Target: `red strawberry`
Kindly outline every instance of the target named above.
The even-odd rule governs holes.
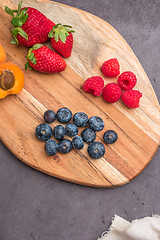
[[[139,103],[141,96],[142,98],[142,93],[140,91],[136,90],[130,90],[123,92],[123,93],[121,98],[123,102],[127,107],[132,108],[137,108],[139,107]]]
[[[120,73],[120,66],[118,60],[115,58],[111,59],[110,59],[106,61],[102,64],[101,70],[104,75],[104,76],[112,78],[113,77],[117,77]]]
[[[71,26],[58,24],[56,25],[55,25],[49,33],[48,36],[49,37],[51,38],[51,44],[54,50],[58,52],[61,55],[66,58],[70,57],[71,55],[73,44],[73,37],[72,32],[75,32],[69,28],[73,28]]]
[[[41,44],[36,44],[31,48],[29,49],[27,58],[28,60],[25,66],[25,68],[26,70],[29,66],[37,71],[45,73],[55,73],[59,72],[64,71],[67,65],[63,58],[60,55],[49,48]]]
[[[12,10],[6,6],[5,7],[5,11],[13,17],[11,21],[13,25],[12,33],[13,37],[14,38],[10,41],[14,44],[18,44],[19,43],[25,46],[29,47],[34,45],[38,43],[42,43],[46,42],[49,38],[48,39],[48,34],[55,24],[39,11],[37,9],[29,7],[21,9],[22,1],[21,1],[18,6],[18,10]]]

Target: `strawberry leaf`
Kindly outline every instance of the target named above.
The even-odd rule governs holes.
[[[48,34],[49,39],[50,38],[53,38],[54,36],[53,30],[51,30]]]
[[[22,11],[21,11],[23,16],[27,13],[28,9],[29,8],[23,8]]]
[[[68,25],[62,25],[65,27],[72,28],[72,26]]]
[[[36,50],[42,47],[44,45],[42,44],[35,44],[32,48],[32,50]]]
[[[13,36],[17,36],[17,35],[19,32],[17,28],[13,28],[12,30],[12,34]]]
[[[12,44],[17,44],[18,46],[18,41],[16,37],[14,35],[11,41]]]
[[[25,70],[27,70],[29,66],[29,61],[27,61],[25,65]]]
[[[28,41],[28,35],[27,34],[22,28],[18,27],[17,26],[18,32],[19,34]]]
[[[31,52],[30,56],[29,54],[29,58],[31,61],[34,57],[34,53]]]
[[[60,39],[64,44],[66,41],[66,36],[65,32],[63,32],[61,31],[60,35]]]
[[[19,11],[17,10],[13,10],[12,9],[13,13],[17,13]]]
[[[68,32],[72,33],[76,32],[73,30],[68,30]]]
[[[22,26],[22,19],[21,19],[17,17],[16,17],[12,19],[11,23],[15,26],[17,27],[18,26]]]
[[[34,53],[32,53],[28,55],[27,59],[28,59],[34,64],[36,64],[36,58],[34,57]]]
[[[26,13],[22,19],[22,24],[24,24],[28,18],[28,14]]]
[[[36,64],[36,58],[34,56],[30,61],[34,64]]]
[[[9,7],[5,6],[5,12],[13,17],[14,17],[14,14],[13,9],[12,11]]]
[[[55,31],[54,37],[56,42],[58,42],[59,38],[59,31]]]
[[[53,31],[61,25],[63,24],[59,23],[55,25],[54,26],[52,29]]]
[[[17,14],[19,15],[21,10],[22,5],[22,1],[21,1],[18,6],[18,10]]]

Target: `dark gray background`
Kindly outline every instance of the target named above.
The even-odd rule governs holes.
[[[142,173],[129,184],[113,189],[99,189],[81,186],[63,181],[46,175],[27,166],[21,162],[8,151],[4,145],[0,141],[0,240],[55,240],[96,240],[101,233],[109,227],[111,218],[115,213],[130,221],[134,219],[160,213],[160,203],[159,199],[160,193],[160,148],[156,153],[151,162]],[[59,0],[58,2],[70,5],[84,10],[94,14],[102,18],[108,22],[119,31],[129,44],[137,56],[145,70],[159,99],[160,99],[160,84],[159,80],[160,72],[159,64],[160,60],[160,46],[159,42],[160,32],[160,23],[159,19],[160,9],[160,0],[108,0]]]

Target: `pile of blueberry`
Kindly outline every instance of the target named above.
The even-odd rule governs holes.
[[[81,150],[84,146],[84,142],[89,143],[88,148],[88,152],[90,156],[95,159],[101,158],[105,153],[105,149],[104,145],[100,142],[94,141],[96,137],[96,131],[101,131],[104,127],[104,122],[101,118],[97,116],[93,116],[88,119],[88,116],[83,112],[78,112],[73,115],[73,123],[68,123],[72,118],[72,112],[67,108],[60,108],[56,114],[53,110],[48,110],[44,113],[44,117],[45,123],[40,124],[36,127],[35,132],[36,137],[40,140],[45,141],[45,150],[47,154],[51,156],[55,155],[58,151],[62,153],[69,153],[73,148]],[[113,130],[109,130],[104,133],[103,138],[105,143],[111,144],[117,141],[118,137],[117,133]],[[61,123],[66,124],[65,128],[61,125],[55,126],[53,130],[49,123],[53,123],[57,119]],[[77,136],[78,134],[78,127],[87,127],[82,131],[81,136]],[[65,137],[65,135],[72,137],[72,141]],[[51,139],[52,134],[57,141],[58,139],[58,144],[55,140]]]

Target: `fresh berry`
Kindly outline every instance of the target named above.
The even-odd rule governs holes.
[[[141,96],[142,98],[142,93],[137,90],[130,90],[123,92],[123,93],[121,98],[123,102],[127,107],[132,108],[137,108],[139,107],[139,103]]]
[[[78,128],[75,124],[71,123],[68,123],[65,128],[66,135],[70,136],[71,137],[76,136],[78,133]]]
[[[88,118],[87,114],[86,114],[83,112],[78,112],[74,114],[73,117],[73,121],[76,126],[81,127],[85,127],[86,126],[88,122]]]
[[[64,108],[59,109],[57,112],[57,120],[62,123],[68,123],[71,119],[72,117],[72,113],[69,109],[64,107]]]
[[[90,93],[95,96],[100,96],[102,93],[104,85],[104,80],[99,76],[93,76],[95,77],[91,77],[86,80],[83,85],[83,90],[86,92]]]
[[[117,77],[120,73],[120,66],[118,60],[115,58],[108,60],[103,63],[101,69],[102,72],[104,76],[112,78],[113,77]]]
[[[96,116],[93,116],[89,119],[88,123],[90,128],[94,131],[101,131],[104,127],[104,122],[100,117]]]
[[[96,137],[96,133],[91,129],[89,128],[87,128],[83,130],[81,134],[81,135],[82,138],[85,142],[90,143],[94,141]]]
[[[121,96],[122,92],[120,86],[118,84],[114,83],[109,83],[104,87],[102,95],[105,101],[112,103],[113,103],[119,100]]]
[[[53,136],[54,134],[55,139],[60,140],[62,140],[64,138],[65,134],[65,128],[61,125],[56,125],[58,126],[54,127],[53,132]]]
[[[137,79],[135,74],[129,71],[125,71],[127,72],[123,72],[118,78],[118,83],[121,88],[121,89],[125,90],[129,90],[133,89],[133,88],[136,84],[137,83]]]
[[[46,141],[45,146],[45,150],[47,154],[47,155],[51,156],[55,155],[58,151],[58,144],[52,139],[50,139]]]
[[[53,123],[55,121],[56,117],[56,113],[55,112],[51,110],[47,110],[46,112],[45,110],[44,117],[45,122],[49,123]]]
[[[75,31],[71,30],[72,27],[68,25],[64,25],[58,24],[54,26],[50,32],[49,31],[48,37],[51,38],[51,44],[54,50],[64,57],[67,58],[71,56],[72,49],[73,45],[73,37],[72,32],[74,32]]]
[[[59,152],[64,153],[69,153],[72,149],[72,142],[68,139],[65,139],[61,140],[58,144],[58,148]]]
[[[81,149],[84,147],[84,143],[83,139],[79,136],[75,136],[72,140],[72,146],[75,148],[80,150]]]
[[[12,32],[13,38],[11,42],[14,44],[18,44],[19,43],[27,47],[33,46],[34,45],[38,43],[42,43],[46,42],[49,38],[48,39],[48,34],[51,30],[55,24],[39,11],[37,9],[29,7],[21,9],[22,4],[22,0],[18,6],[18,10],[12,10],[6,6],[5,7],[5,11],[10,15],[13,17],[11,21],[12,25],[13,25]]]
[[[109,130],[105,132],[103,136],[103,138],[105,142],[106,143],[111,144],[116,142],[118,138],[118,134],[113,130]]]
[[[25,63],[25,68],[26,70],[29,66],[37,71],[45,73],[55,73],[64,71],[67,65],[63,58],[60,55],[49,48],[48,47],[41,44],[37,44],[35,45],[29,49],[27,58],[28,60],[26,64]]]
[[[44,141],[46,141],[51,138],[52,134],[52,129],[50,125],[46,123],[42,123],[38,125],[35,130],[35,134],[38,139]]]
[[[89,154],[91,158],[98,159],[104,156],[105,152],[105,148],[104,146],[101,142],[95,141],[94,142],[89,144],[88,149],[87,149]]]

